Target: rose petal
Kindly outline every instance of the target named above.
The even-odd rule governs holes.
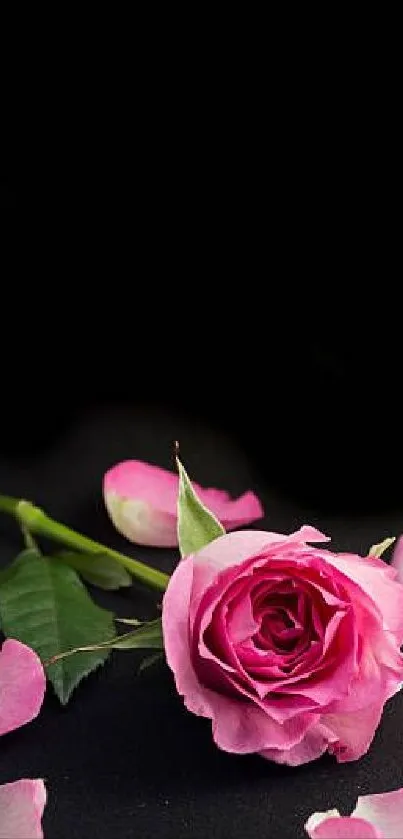
[[[130,540],[139,544],[170,547],[174,547],[178,545],[176,527],[179,479],[178,475],[144,462],[132,460],[120,463],[110,469],[104,476],[104,496],[106,507],[116,528]],[[236,499],[231,499],[226,491],[214,489],[205,489],[193,482],[192,484],[201,501],[216,515],[226,530],[237,528],[262,518],[264,513],[261,503],[254,493],[249,491]]]
[[[352,815],[358,818],[364,819],[372,823],[378,830],[385,839],[395,839],[403,835],[403,787],[402,789],[381,794],[375,794],[364,796],[360,796],[357,801],[357,805]]]
[[[233,601],[232,607],[228,616],[228,633],[233,644],[239,643],[251,637],[258,630],[258,624],[252,613],[252,606],[251,599],[243,593],[243,596]]]
[[[373,704],[355,712],[335,714],[324,714],[321,721],[330,729],[337,738],[335,743],[329,747],[329,751],[336,756],[339,763],[356,760],[366,753],[374,737],[383,712],[383,702],[379,704]]]
[[[323,822],[331,818],[340,818],[340,814],[338,810],[333,809],[323,812],[316,812],[311,815],[305,825],[305,829],[309,834]]]
[[[189,613],[190,597],[193,578],[193,564],[191,558],[185,558],[175,569],[163,598],[162,623],[166,660],[173,673],[178,693],[183,696],[186,707],[191,711],[201,716],[210,716],[209,695],[210,691],[200,686],[192,665],[189,643]]]
[[[38,715],[44,696],[46,681],[42,665],[36,653],[28,647],[18,641],[10,639],[5,641],[0,652],[0,735],[7,733],[29,722]]]
[[[363,819],[346,817],[330,817],[320,822],[317,827],[310,828],[310,819],[305,826],[308,834],[312,839],[384,839],[383,834],[379,833],[375,827]]]
[[[240,754],[261,753],[269,749],[290,750],[302,740],[307,730],[315,719],[312,714],[300,714],[287,721],[283,724],[279,724],[259,707],[251,703],[247,704],[212,693],[213,701],[213,737],[216,744],[225,751]]]
[[[393,554],[392,561],[392,566],[397,572],[397,579],[403,584],[403,535],[398,538]]]
[[[46,790],[43,780],[22,779],[18,781],[0,786],[0,839],[43,839],[41,821],[46,801]]]
[[[339,703],[336,699],[334,706],[328,709],[330,713],[344,713],[357,711],[368,706],[368,697],[377,698],[378,704],[383,704],[398,691],[403,675],[403,658],[393,639],[392,635],[372,626],[370,621],[368,621],[362,636],[361,644],[362,648],[357,672],[350,685],[348,695]]]
[[[385,627],[395,634],[399,645],[403,642],[403,586],[396,581],[396,572],[386,564],[383,560],[372,557],[363,558],[352,554],[333,554],[323,551],[322,557],[345,575],[346,579],[354,582],[375,602],[382,613]]]
[[[321,757],[326,751],[330,743],[334,742],[335,736],[327,727],[320,722],[318,722],[309,728],[301,742],[292,748],[283,751],[272,749],[260,752],[261,756],[269,760],[294,767],[308,763]]]

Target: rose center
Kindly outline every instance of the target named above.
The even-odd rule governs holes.
[[[253,642],[259,649],[286,654],[294,653],[302,647],[307,637],[307,628],[305,623],[301,618],[306,615],[306,604],[302,602],[303,595],[298,595],[293,592],[288,594],[271,595],[255,605],[254,616],[259,628],[253,638]]]

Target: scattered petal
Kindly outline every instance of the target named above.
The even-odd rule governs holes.
[[[140,461],[132,460],[120,463],[110,469],[104,476],[104,499],[109,514],[117,530],[131,541],[140,544],[167,547],[174,547],[178,546],[177,531],[177,504],[179,480],[178,475],[158,467]],[[214,489],[204,489],[192,481],[193,487],[201,501],[219,520],[226,530],[238,528],[262,518],[264,513],[261,503],[255,494],[249,490],[237,499],[231,499],[226,491]]]
[[[306,826],[308,834],[312,839],[384,839],[383,835],[372,825],[364,820],[350,817],[337,817],[324,820],[312,831]]]
[[[337,810],[312,814],[305,825],[305,829],[311,839],[397,839],[403,835],[403,789],[381,794],[375,794],[359,797],[355,809],[350,817],[341,817]]]
[[[43,780],[22,779],[18,781],[0,786],[0,839],[43,839],[43,834],[41,822],[46,800],[46,790]]]
[[[403,835],[403,788],[396,790],[381,794],[375,794],[364,796],[360,796],[357,801],[357,805],[352,815],[357,818],[365,819],[376,827],[384,839],[394,839]]]
[[[39,658],[35,652],[25,645],[15,640],[11,639],[5,641],[0,652],[0,735],[10,732],[29,722],[37,716],[41,707],[44,697],[46,682],[43,668]]]

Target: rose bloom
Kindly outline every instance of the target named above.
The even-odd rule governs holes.
[[[238,754],[257,753],[271,760],[296,766],[317,758],[327,750],[341,762],[354,760],[366,753],[380,721],[385,702],[396,693],[403,680],[403,658],[399,650],[403,640],[403,586],[395,580],[396,572],[379,559],[344,553],[333,553],[306,543],[329,541],[325,535],[306,525],[290,536],[260,531],[242,531],[224,535],[180,562],[168,584],[163,603],[163,625],[165,652],[179,692],[190,712],[212,719],[213,738],[220,748]]]

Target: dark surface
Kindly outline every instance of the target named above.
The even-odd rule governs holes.
[[[46,839],[81,839],[86,836],[153,839],[205,839],[209,836],[242,839],[248,836],[297,839],[304,836],[303,823],[313,811],[336,807],[346,814],[351,811],[357,796],[403,786],[403,693],[389,702],[375,740],[368,754],[358,762],[339,766],[330,756],[300,769],[282,768],[257,757],[234,757],[218,751],[212,742],[209,722],[190,715],[177,697],[169,670],[160,664],[138,677],[139,654],[116,652],[106,666],[80,685],[67,708],[62,709],[49,688],[41,716],[30,725],[1,739],[0,782],[26,777],[45,777],[50,795],[44,822]],[[162,409],[108,407],[83,413],[40,447],[17,454],[15,445],[0,458],[0,487],[3,492],[32,499],[54,517],[98,539],[169,571],[176,563],[175,551],[136,549],[117,536],[104,511],[100,491],[104,470],[122,458],[136,457],[170,467],[173,439],[180,439],[182,456],[191,475],[202,484],[224,487],[237,494],[251,486],[263,500],[267,515],[261,527],[288,532],[304,522],[314,524],[333,536],[333,547],[365,552],[372,543],[403,530],[403,516],[390,511],[337,515],[308,509],[305,502],[280,494],[253,456],[247,457],[242,445],[222,431]],[[94,591],[95,598],[121,616],[152,617],[159,597],[134,588],[110,594]],[[13,558],[22,544],[14,524],[0,517],[1,564]]]

